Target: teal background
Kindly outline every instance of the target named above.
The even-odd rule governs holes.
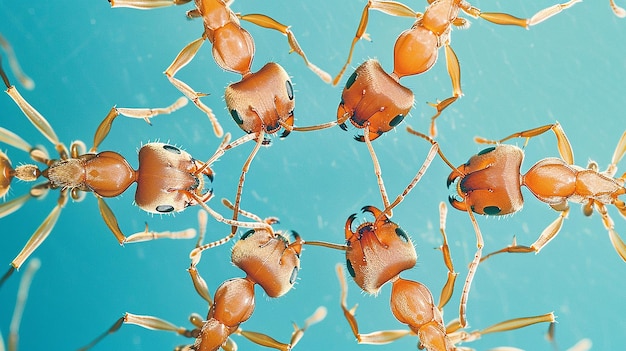
[[[529,30],[499,26],[474,18],[469,29],[452,31],[452,45],[461,63],[464,96],[440,116],[438,141],[449,160],[459,165],[484,147],[473,142],[476,135],[494,139],[559,120],[572,143],[577,164],[584,167],[591,158],[605,168],[626,125],[623,117],[626,82],[626,20],[615,17],[606,1],[586,1]],[[33,91],[17,88],[50,122],[62,141],[84,140],[90,147],[95,129],[113,105],[128,107],[161,107],[181,96],[162,73],[184,46],[202,34],[201,20],[186,21],[185,14],[193,5],[151,10],[111,9],[106,1],[70,1],[0,2],[0,31],[12,44],[24,70],[37,83]],[[43,261],[33,283],[21,329],[20,349],[77,349],[110,326],[124,311],[157,316],[186,327],[189,313],[206,314],[207,306],[194,291],[186,270],[195,241],[157,241],[120,247],[98,214],[96,199],[90,193],[82,203],[68,203],[51,235],[34,255]],[[474,280],[467,311],[472,330],[507,319],[553,311],[558,317],[556,340],[562,351],[583,338],[591,338],[594,350],[620,350],[626,345],[624,312],[626,266],[612,247],[598,215],[586,219],[575,203],[559,235],[539,254],[499,256],[481,265]],[[242,207],[262,217],[277,216],[282,222],[274,228],[296,230],[306,239],[343,243],[345,219],[365,205],[382,206],[367,147],[351,139],[356,130],[331,129],[312,133],[296,133],[259,151],[245,182]],[[270,299],[258,288],[255,315],[242,327],[288,341],[292,321],[300,323],[318,306],[325,305],[330,313],[324,322],[310,328],[296,349],[300,350],[377,350],[416,349],[417,337],[408,337],[387,346],[357,345],[339,307],[339,287],[333,266],[345,260],[342,253],[316,247],[306,247],[297,286],[283,298]],[[334,120],[345,79],[365,58],[378,58],[386,70],[391,71],[393,46],[396,36],[413,22],[372,11],[368,30],[373,40],[358,42],[351,67],[338,87],[325,84],[304,66],[300,57],[289,54],[286,40],[281,34],[244,23],[256,41],[255,72],[267,61],[277,61],[290,73],[296,90],[296,125],[308,125]],[[334,75],[344,63],[365,2],[361,0],[307,2],[276,0],[270,2],[238,1],[231,6],[235,12],[267,14],[291,27],[311,61]],[[426,132],[433,109],[425,103],[450,96],[451,88],[442,53],[432,71],[400,81],[416,93],[415,107],[402,125],[374,142],[388,193],[393,197],[401,191],[422,164],[430,145],[404,131],[407,125]],[[451,193],[444,185],[450,169],[437,158],[419,184],[394,212],[393,219],[412,236],[420,257],[417,266],[401,276],[425,283],[437,296],[447,276],[440,256],[437,205]],[[136,152],[143,143],[160,140],[180,146],[199,159],[208,158],[219,144],[205,115],[190,104],[181,111],[154,119],[152,128],[140,120],[118,119],[100,149],[120,152],[137,168]],[[521,244],[530,244],[558,214],[524,190],[526,202],[522,212],[503,218],[477,218],[485,238],[485,253],[509,245],[514,234]],[[224,109],[223,88],[241,77],[217,68],[207,42],[192,62],[176,76],[200,91],[212,94],[202,100],[214,109],[224,129],[237,137],[244,135]],[[0,262],[8,265],[54,205],[57,193],[51,192],[44,201],[30,201],[17,213],[0,220]],[[191,208],[174,216],[151,216],[133,204],[134,185],[121,197],[107,200],[127,235],[142,230],[146,221],[154,230],[173,230],[196,226],[197,209]],[[192,340],[127,324],[93,350],[168,350]],[[364,295],[351,281],[348,304],[360,303],[357,315],[361,332],[404,328],[389,311],[390,286],[385,286],[377,297]],[[448,233],[454,262],[462,283],[475,249],[474,233],[467,214],[449,208]],[[504,345],[530,350],[553,350],[544,337],[547,324],[489,336],[467,345],[482,350]],[[241,166],[252,148],[252,142],[227,153],[214,167],[216,177],[213,186],[217,198],[234,198]],[[223,280],[244,274],[230,263],[230,243],[207,252],[198,268],[213,292]],[[0,96],[0,124],[32,143],[50,145],[24,117],[7,95]],[[502,11],[526,18],[554,1],[476,1],[471,3],[485,11]],[[546,133],[528,143],[523,171],[543,157],[558,156],[554,135]],[[14,275],[0,291],[0,327],[5,339],[21,273]],[[206,240],[223,237],[230,228],[211,220]],[[447,322],[457,316],[460,286],[443,315]],[[27,154],[3,145],[14,165],[29,162]],[[5,201],[26,193],[31,185],[16,181]],[[613,207],[609,209],[619,233],[626,239],[626,224]],[[242,350],[260,348],[239,337],[234,337]],[[426,7],[426,1],[405,2],[419,12]],[[228,211],[214,200],[211,207],[228,216]]]

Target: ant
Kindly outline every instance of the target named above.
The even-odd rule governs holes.
[[[21,321],[26,304],[31,284],[34,276],[41,266],[41,261],[36,258],[32,258],[29,262],[24,273],[21,278],[17,294],[17,297],[15,306],[10,325],[8,340],[6,346],[8,351],[14,351],[18,350],[19,329],[20,327]],[[4,350],[4,341],[0,332],[0,350]]]
[[[439,303],[435,304],[431,291],[422,283],[401,278],[400,273],[414,267],[417,260],[416,250],[408,234],[398,225],[392,221],[378,209],[372,206],[365,206],[362,211],[371,213],[375,218],[374,222],[363,222],[355,231],[351,228],[357,214],[350,215],[345,225],[345,232],[348,249],[346,253],[347,270],[358,286],[367,293],[376,294],[385,283],[392,284],[390,307],[397,320],[409,326],[409,330],[400,330],[378,331],[366,334],[360,334],[355,314],[357,305],[349,310],[347,306],[347,297],[348,289],[341,265],[337,265],[337,273],[341,287],[341,307],[354,335],[359,343],[370,344],[383,344],[391,342],[408,335],[417,335],[419,339],[418,348],[430,351],[444,351],[461,350],[456,345],[462,342],[473,341],[488,333],[501,332],[516,329],[543,322],[554,323],[555,319],[553,313],[530,317],[514,319],[498,323],[482,330],[468,332],[461,330],[462,326],[455,321],[447,325],[443,325],[442,310],[452,295],[457,274],[454,270],[445,232],[447,208],[443,202],[439,205],[440,216],[440,231],[443,237],[443,244],[438,248],[442,251],[444,262],[448,270],[446,282],[442,290]]]
[[[119,329],[122,324],[135,324],[148,329],[171,331],[196,340],[194,344],[178,347],[177,350],[188,350],[207,351],[222,348],[226,350],[236,350],[236,345],[230,336],[234,334],[240,335],[260,345],[286,351],[292,349],[299,341],[308,327],[324,319],[326,315],[326,308],[320,307],[305,322],[301,329],[295,324],[289,345],[282,343],[264,334],[242,330],[239,326],[252,316],[255,306],[254,288],[256,284],[260,285],[268,296],[274,298],[284,295],[292,288],[296,281],[300,267],[300,255],[304,241],[296,232],[292,232],[293,241],[289,241],[286,233],[273,230],[271,226],[279,221],[274,217],[263,219],[249,212],[239,209],[241,214],[256,221],[256,223],[241,222],[237,224],[252,227],[254,223],[261,225],[244,233],[235,244],[231,253],[231,262],[245,272],[246,277],[227,280],[220,285],[212,299],[206,282],[201,276],[196,267],[200,260],[203,251],[224,244],[230,237],[202,245],[208,215],[202,210],[198,214],[200,233],[196,248],[190,253],[191,265],[188,270],[197,293],[209,303],[210,308],[206,320],[194,313],[188,320],[196,327],[191,330],[176,326],[157,317],[136,315],[127,313],[122,317],[107,331],[80,350],[84,351],[91,348],[107,335]],[[224,204],[231,209],[235,207],[225,199]]]
[[[97,152],[97,148],[108,134],[115,118],[121,115],[148,120],[160,114],[168,114],[186,105],[187,99],[182,97],[169,107],[154,109],[144,109],[112,108],[95,132],[93,147],[87,152],[83,141],[74,141],[68,149],[58,138],[54,130],[45,118],[23,98],[17,89],[11,83],[0,65],[0,74],[8,89],[7,93],[38,130],[54,145],[59,157],[55,159],[50,157],[44,148],[32,146],[14,133],[0,127],[0,140],[29,154],[31,159],[47,166],[43,170],[33,164],[26,164],[13,167],[7,155],[0,151],[0,197],[5,197],[14,179],[31,182],[45,177],[45,182],[33,186],[27,194],[0,205],[0,218],[18,210],[30,198],[41,198],[51,189],[59,189],[59,197],[56,205],[31,237],[22,250],[12,262],[10,268],[0,281],[0,287],[47,237],[55,225],[69,197],[76,201],[82,201],[86,192],[91,192],[96,196],[101,216],[120,244],[164,238],[180,239],[193,238],[196,233],[193,228],[179,232],[150,232],[146,224],[145,231],[126,237],[120,228],[114,214],[103,198],[116,197],[123,193],[131,184],[136,182],[135,203],[145,212],[162,214],[183,211],[187,206],[198,205],[208,208],[204,203],[211,198],[213,192],[205,189],[205,177],[212,182],[213,172],[209,166],[229,147],[230,134],[227,134],[215,153],[207,162],[198,161],[186,152],[175,146],[163,143],[146,143],[138,152],[139,166],[135,171],[123,156],[113,151]]]
[[[558,234],[566,217],[569,213],[569,202],[573,202],[583,204],[583,215],[590,216],[595,208],[600,214],[613,246],[621,258],[626,261],[626,245],[614,229],[614,223],[608,213],[606,205],[614,205],[622,216],[626,216],[626,204],[617,197],[626,194],[625,182],[626,173],[616,179],[617,165],[626,152],[626,132],[623,133],[615,149],[611,162],[605,171],[600,171],[597,163],[591,160],[586,169],[573,164],[574,159],[571,145],[559,122],[516,133],[500,140],[489,140],[478,137],[474,141],[483,144],[497,144],[483,150],[458,167],[453,166],[438,148],[438,153],[443,160],[452,170],[447,180],[447,187],[456,183],[457,194],[461,199],[454,196],[449,196],[449,201],[454,208],[468,213],[476,234],[477,242],[477,250],[470,267],[463,291],[461,307],[461,323],[465,325],[465,305],[473,277],[480,262],[497,253],[508,252],[522,253],[533,252],[537,253]],[[482,235],[474,214],[500,216],[514,213],[522,209],[523,201],[521,186],[526,186],[535,197],[560,213],[557,219],[545,228],[538,239],[530,247],[517,245],[515,241],[512,245],[481,258],[483,245]],[[546,158],[535,163],[524,175],[520,171],[524,153],[520,147],[500,143],[513,138],[525,138],[527,143],[530,139],[548,131],[553,131],[556,137],[560,158]],[[410,128],[406,128],[410,133],[430,141],[434,145],[438,143],[427,136]]]
[[[310,62],[301,48],[289,26],[283,24],[266,15],[260,14],[243,15],[233,12],[230,6],[233,1],[217,0],[195,0],[195,9],[187,12],[187,18],[202,18],[204,23],[204,31],[201,37],[185,46],[165,72],[169,81],[195,104],[201,110],[207,114],[211,121],[216,135],[221,138],[223,131],[211,109],[200,101],[200,97],[207,95],[195,91],[188,85],[175,77],[176,73],[193,59],[205,40],[211,41],[213,57],[218,66],[227,71],[242,74],[242,82],[229,85],[226,92],[226,103],[233,118],[242,129],[248,133],[257,133],[262,129],[270,135],[280,129],[279,121],[293,126],[293,89],[287,74],[281,66],[276,63],[268,63],[259,72],[251,73],[251,67],[255,49],[254,40],[248,31],[241,27],[240,19],[265,28],[276,30],[287,36],[291,52],[295,52],[303,58],[306,66],[326,82],[330,82],[331,76]],[[192,0],[167,0],[156,3],[150,0],[109,0],[112,7],[127,7],[139,9],[149,9],[189,3]]]
[[[201,94],[197,93],[188,85],[175,77],[176,73],[191,61],[206,39],[212,43],[214,61],[223,69],[240,74],[243,79],[227,86],[224,96],[227,108],[236,124],[247,134],[233,143],[237,145],[256,139],[256,144],[242,167],[234,206],[233,221],[237,220],[244,182],[251,163],[262,145],[268,145],[271,141],[264,136],[275,134],[284,128],[281,138],[285,138],[293,129],[295,101],[293,86],[288,74],[278,63],[272,62],[267,63],[257,72],[250,72],[255,50],[254,41],[250,33],[240,26],[240,20],[247,21],[262,27],[278,31],[286,35],[290,48],[304,59],[306,65],[325,82],[330,82],[331,76],[310,62],[301,48],[290,28],[263,14],[253,14],[243,15],[234,13],[230,7],[231,2],[222,0],[195,0],[196,9],[186,12],[189,18],[202,18],[204,22],[204,31],[203,36],[184,47],[165,72],[170,82],[210,117],[216,135],[221,136],[222,129],[209,108],[200,101]],[[128,7],[142,9],[187,4],[191,0],[174,0],[155,3],[149,0],[129,1],[110,0],[112,7]],[[235,226],[231,234],[235,236]]]
[[[355,45],[361,38],[370,38],[366,32],[370,10],[377,10],[392,16],[416,18],[412,27],[401,33],[395,42],[394,51],[394,68],[391,74],[386,73],[377,60],[371,59],[361,64],[349,78],[343,90],[337,114],[337,123],[345,130],[345,123],[348,119],[356,128],[370,127],[365,132],[372,141],[395,127],[406,117],[414,103],[413,92],[399,83],[400,78],[427,72],[437,61],[439,48],[444,47],[448,72],[452,81],[453,95],[438,103],[428,103],[438,111],[431,119],[429,134],[433,138],[437,133],[435,121],[442,111],[462,96],[459,61],[450,44],[450,39],[452,26],[463,28],[468,26],[469,22],[458,16],[461,11],[474,18],[480,17],[495,24],[504,25],[514,25],[526,28],[535,25],[572,6],[582,0],[572,0],[543,9],[529,19],[521,19],[505,13],[496,13],[484,12],[463,0],[428,0],[429,4],[423,14],[414,11],[406,5],[395,1],[369,0],[364,9],[345,64],[334,79],[332,84],[337,85],[351,61]],[[357,141],[364,141],[364,137],[358,136]]]

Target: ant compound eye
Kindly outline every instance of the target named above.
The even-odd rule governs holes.
[[[358,74],[356,71],[352,73],[352,74],[347,81],[345,87],[345,89],[350,89],[350,88],[354,83],[356,80],[358,76]]]
[[[290,80],[287,80],[285,84],[286,85],[286,89],[289,100],[293,100],[294,99],[294,95],[292,83],[291,84]]]
[[[402,228],[398,227],[395,230],[397,236],[403,240],[405,242],[409,242],[409,238],[407,234]]]
[[[491,152],[496,149],[494,148],[496,147],[489,147],[487,148],[486,148],[479,152],[477,155],[483,155]]]
[[[255,231],[253,230],[249,230],[243,234],[242,235],[240,238],[240,240],[244,240],[246,239],[253,234],[254,234]]]
[[[352,278],[356,278],[354,277],[356,276],[354,268],[349,259],[347,259],[346,262],[347,269]]]
[[[170,205],[160,205],[156,207],[156,211],[160,213],[168,213],[174,211],[174,207]]]
[[[501,211],[501,209],[499,207],[495,206],[488,206],[483,209],[483,212],[488,215],[498,215]]]
[[[297,278],[298,272],[298,267],[294,267],[294,268],[289,279],[289,283],[292,285],[294,284]]]
[[[244,122],[241,117],[240,117],[238,112],[234,109],[230,111],[231,116],[235,122],[239,125],[242,125]]]
[[[404,115],[400,114],[399,114],[393,118],[389,123],[390,128],[391,127],[394,127],[401,123],[404,118]]]
[[[176,154],[180,154],[182,153],[180,149],[174,146],[168,144],[164,144],[163,147],[163,149],[172,153]]]

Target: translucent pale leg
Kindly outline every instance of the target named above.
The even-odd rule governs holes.
[[[250,22],[262,27],[279,31],[280,32],[287,36],[290,47],[292,52],[295,52],[302,57],[307,67],[325,82],[330,83],[331,79],[330,75],[309,61],[301,48],[289,26],[280,23],[268,16],[260,14],[251,14],[247,15],[239,15],[238,17],[243,20]]]
[[[556,122],[556,123],[535,128],[515,133],[499,140],[492,140],[481,137],[475,137],[475,142],[482,144],[499,144],[505,141],[515,138],[526,138],[525,145],[532,138],[540,135],[550,130],[554,131],[557,141],[557,145],[560,156],[567,164],[572,165],[574,164],[574,159],[572,147],[560,123]]]
[[[171,105],[161,108],[119,108],[113,107],[95,131],[93,146],[90,150],[90,152],[96,152],[101,143],[108,135],[112,126],[113,121],[120,115],[121,115],[131,118],[137,118],[144,119],[148,124],[152,124],[149,119],[162,114],[169,114],[187,105],[188,101],[185,97],[180,97]]]
[[[197,92],[184,82],[174,77],[176,73],[190,62],[193,58],[206,39],[205,37],[201,37],[184,47],[169,67],[164,72],[171,83],[173,85],[188,98],[202,111],[207,115],[213,127],[214,133],[217,137],[222,137],[223,133],[223,130],[211,108],[210,108],[200,101],[200,97],[206,96],[206,94],[200,93]]]
[[[349,324],[354,335],[359,343],[366,344],[384,344],[389,343],[408,335],[416,335],[410,330],[393,330],[379,331],[367,334],[363,334],[359,333],[358,326],[355,315],[356,309],[359,305],[355,305],[352,309],[348,310],[347,305],[347,299],[348,287],[343,272],[342,265],[338,264],[336,268],[337,275],[341,286],[341,306],[345,317]]]
[[[480,17],[490,22],[500,25],[513,25],[522,27],[527,29],[531,26],[538,24],[546,20],[579,2],[583,0],[571,0],[564,3],[554,5],[539,11],[529,19],[520,18],[504,13],[497,13],[487,12],[483,13],[477,8],[467,6],[463,8],[465,12],[474,17]]]
[[[436,103],[427,103],[437,110],[436,114],[432,116],[429,131],[429,135],[432,139],[437,136],[436,120],[446,108],[456,101],[459,97],[463,95],[461,88],[461,81],[460,66],[458,58],[449,43],[446,43],[445,48],[446,63],[448,74],[451,79],[453,90],[453,95],[450,97]]]
[[[362,12],[361,19],[354,38],[353,39],[346,62],[340,71],[335,77],[332,82],[333,85],[337,85],[339,81],[345,72],[352,59],[354,48],[357,42],[362,39],[370,40],[369,35],[365,32],[366,30],[369,18],[369,10],[371,9],[378,10],[389,15],[403,17],[414,17],[416,18],[422,15],[414,11],[404,4],[394,1],[389,1],[369,0]]]
[[[19,329],[29,292],[31,283],[35,274],[41,266],[40,260],[36,258],[32,258],[29,262],[20,282],[18,290],[16,302],[9,330],[8,351],[14,351],[18,350]],[[4,347],[4,342],[0,335],[0,350]]]

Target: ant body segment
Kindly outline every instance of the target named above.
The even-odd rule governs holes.
[[[242,278],[234,278],[227,280],[219,285],[212,299],[206,282],[200,275],[196,267],[200,261],[202,251],[221,245],[228,241],[229,237],[202,245],[207,219],[206,211],[199,211],[200,234],[197,246],[190,254],[191,265],[188,270],[197,293],[209,303],[210,308],[205,320],[195,313],[189,318],[195,329],[191,330],[176,326],[157,317],[136,315],[127,313],[116,322],[112,327],[80,351],[87,351],[107,335],[119,329],[122,324],[134,324],[150,329],[171,331],[196,340],[193,345],[180,346],[176,350],[214,351],[220,348],[227,350],[236,350],[236,345],[230,336],[234,334],[243,336],[260,345],[285,351],[290,350],[297,344],[309,326],[324,319],[326,315],[326,309],[320,306],[301,328],[294,324],[294,330],[289,344],[282,343],[264,334],[242,330],[239,326],[252,316],[255,308],[255,299],[254,288],[258,283],[269,297],[275,298],[286,294],[295,284],[300,266],[300,255],[304,242],[298,234],[292,231],[294,241],[290,242],[284,232],[274,232],[271,225],[278,222],[277,218],[271,217],[263,220],[257,216],[239,209],[241,214],[255,220],[259,226],[244,233],[235,244],[231,253],[231,262],[245,272],[246,276]],[[233,209],[233,204],[224,200],[227,207]],[[248,226],[245,221],[238,224]]]
[[[452,170],[447,180],[448,187],[455,183],[458,198],[450,195],[449,201],[454,208],[468,213],[474,228],[477,240],[477,250],[470,266],[463,293],[460,315],[462,324],[465,325],[465,305],[470,286],[478,265],[483,260],[500,252],[537,253],[558,234],[569,211],[569,202],[579,203],[583,205],[583,213],[589,217],[595,209],[599,212],[612,244],[621,258],[626,261],[626,245],[614,229],[614,223],[607,211],[606,205],[614,205],[622,216],[626,217],[626,204],[617,197],[626,194],[625,183],[626,173],[619,177],[615,177],[618,163],[626,152],[626,132],[622,134],[614,152],[611,162],[605,171],[600,171],[597,163],[591,161],[586,169],[575,165],[571,144],[559,123],[555,123],[513,134],[500,140],[489,140],[477,137],[474,141],[484,144],[496,144],[471,157],[465,164],[456,167],[451,164],[438,148],[439,155]],[[521,186],[528,188],[535,197],[560,213],[557,219],[547,226],[536,241],[530,246],[522,246],[515,243],[482,258],[483,238],[474,214],[499,216],[514,213],[522,209],[523,202]],[[513,138],[525,138],[527,142],[532,138],[551,130],[555,133],[560,158],[545,158],[534,164],[525,174],[520,173],[524,152],[519,147],[500,143]],[[438,144],[429,137],[408,127],[410,133],[430,141],[434,145]]]
[[[130,109],[113,107],[96,130],[93,146],[87,153],[84,142],[79,141],[73,142],[68,149],[58,138],[54,130],[45,118],[23,98],[16,88],[10,84],[5,72],[0,68],[0,73],[7,88],[7,93],[37,129],[54,145],[59,157],[55,159],[50,157],[45,149],[32,146],[14,133],[0,127],[0,141],[29,153],[31,159],[48,167],[42,170],[35,164],[26,164],[13,167],[9,158],[4,152],[0,152],[0,197],[6,195],[14,179],[31,182],[42,178],[46,181],[33,186],[29,193],[0,205],[0,218],[21,208],[24,203],[32,198],[41,198],[51,189],[59,189],[59,197],[56,205],[31,237],[22,250],[12,262],[9,270],[0,281],[0,286],[32,253],[49,236],[70,196],[75,201],[81,201],[87,191],[96,196],[101,216],[120,244],[164,238],[185,239],[194,237],[196,232],[193,228],[179,232],[151,232],[146,224],[145,231],[126,237],[120,228],[113,212],[102,198],[119,196],[133,183],[137,183],[134,202],[143,210],[150,213],[162,213],[179,212],[192,205],[202,205],[212,197],[212,191],[205,189],[205,179],[212,180],[213,172],[209,166],[224,153],[230,138],[228,133],[213,156],[206,162],[198,161],[186,152],[172,145],[161,143],[147,143],[138,151],[139,165],[137,170],[133,169],[124,157],[113,151],[97,152],[97,148],[108,134],[115,118],[120,115],[148,120],[156,115],[170,113],[186,105],[187,99],[182,97],[169,107],[157,109]]]
[[[368,134],[371,141],[397,126],[406,117],[414,103],[414,96],[411,90],[401,85],[399,81],[402,77],[421,74],[429,70],[437,61],[439,49],[444,46],[448,73],[452,81],[453,95],[433,105],[438,111],[431,119],[429,136],[433,137],[437,134],[435,120],[443,110],[463,95],[461,88],[459,60],[450,45],[451,27],[466,27],[469,23],[458,15],[461,11],[474,18],[479,17],[498,25],[514,25],[526,28],[536,25],[582,0],[572,0],[543,9],[529,19],[521,19],[505,13],[485,13],[463,0],[430,0],[424,14],[416,12],[404,4],[395,1],[369,0],[362,13],[359,25],[351,45],[347,61],[333,81],[334,86],[338,83],[351,61],[355,45],[361,38],[368,38],[366,31],[370,10],[377,10],[392,16],[416,18],[414,24],[398,36],[394,48],[394,70],[389,74],[384,71],[378,61],[371,59],[360,65],[348,79],[342,93],[342,98],[337,111],[337,124],[346,130],[344,122],[348,120],[357,128],[370,127],[363,132]],[[357,136],[357,141],[364,141],[363,136]]]

